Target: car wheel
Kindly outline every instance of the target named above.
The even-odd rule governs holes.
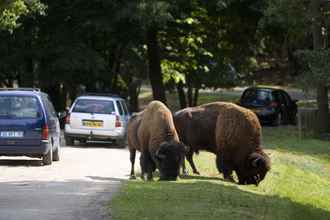
[[[283,124],[283,116],[281,112],[279,113],[278,114],[276,118],[273,123],[274,126],[281,126],[279,125]]]
[[[115,143],[118,147],[123,148],[125,148],[127,146],[126,139],[119,139],[115,141]]]
[[[50,165],[52,164],[53,156],[52,146],[47,153],[47,154],[42,157],[42,161],[44,165]]]
[[[65,143],[67,146],[71,146],[74,145],[74,139],[71,137],[65,137]]]
[[[59,144],[53,153],[53,161],[59,161],[60,159],[60,144]]]
[[[297,116],[294,116],[292,120],[291,121],[292,125],[297,125]]]
[[[86,144],[87,143],[87,139],[79,139],[79,142],[82,144]]]

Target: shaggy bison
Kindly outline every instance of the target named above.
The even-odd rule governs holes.
[[[158,101],[152,101],[146,108],[145,110],[133,116],[128,123],[128,144],[130,153],[131,169],[131,178],[135,177],[134,167],[136,151],[137,150],[141,152],[140,162],[141,170],[141,175],[142,179],[147,172],[147,179],[150,180],[153,178],[152,173],[158,167],[160,174],[160,180],[176,180],[179,174],[180,166],[183,162],[185,151],[185,147],[179,140],[174,124],[172,115],[169,109],[162,103]]]
[[[261,126],[255,114],[251,111],[231,103],[219,102],[215,102],[195,107],[187,108],[179,111],[174,114],[174,122],[181,141],[190,147],[188,152],[186,153],[186,157],[192,168],[194,173],[200,174],[193,163],[193,152],[197,153],[201,150],[205,150],[216,154],[216,164],[219,171],[223,173],[225,179],[232,180],[232,171],[236,172],[240,184],[257,184],[263,180],[270,167],[270,159],[263,151],[260,145],[261,133]]]

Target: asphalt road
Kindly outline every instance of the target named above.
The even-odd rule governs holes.
[[[0,220],[81,220],[100,220],[109,219],[108,215],[106,215],[104,206],[120,188],[122,182],[128,178],[130,168],[129,155],[127,149],[118,149],[108,144],[96,144],[89,143],[85,145],[72,147],[62,147],[61,152],[61,161],[55,162],[50,166],[42,166],[40,160],[23,157],[0,157]]]

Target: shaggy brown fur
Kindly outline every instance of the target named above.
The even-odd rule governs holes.
[[[141,166],[142,176],[144,179],[144,174],[147,173],[148,179],[152,179],[152,173],[157,167],[160,172],[160,179],[176,179],[179,173],[179,168],[184,156],[184,145],[179,140],[174,124],[172,115],[169,109],[162,103],[158,101],[152,101],[146,108],[146,109],[131,118],[128,124],[128,144],[130,152],[130,159],[132,164],[131,173],[131,177],[135,177],[134,168],[136,150],[141,152],[140,162]]]
[[[219,171],[224,173],[224,178],[231,179],[231,174],[234,169],[241,184],[258,184],[265,176],[270,167],[270,159],[262,150],[260,145],[261,133],[261,126],[255,114],[251,111],[231,103],[219,102],[215,102],[191,108],[187,108],[177,112],[174,116],[175,125],[179,135],[184,144],[188,145],[190,149],[187,154],[187,159],[192,167],[194,173],[198,173],[192,159],[193,153],[202,150],[206,150],[217,155],[216,163]]]

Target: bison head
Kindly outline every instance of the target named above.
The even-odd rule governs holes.
[[[156,162],[160,173],[160,180],[176,180],[179,174],[180,167],[184,158],[185,152],[185,147],[182,143],[173,141],[169,141],[171,142],[163,142],[160,146],[158,150],[155,155]]]
[[[257,186],[265,177],[267,173],[270,169],[270,159],[265,153],[261,152],[262,153],[254,153],[250,154],[244,167],[237,171],[237,174],[239,181],[240,184],[254,184]]]

